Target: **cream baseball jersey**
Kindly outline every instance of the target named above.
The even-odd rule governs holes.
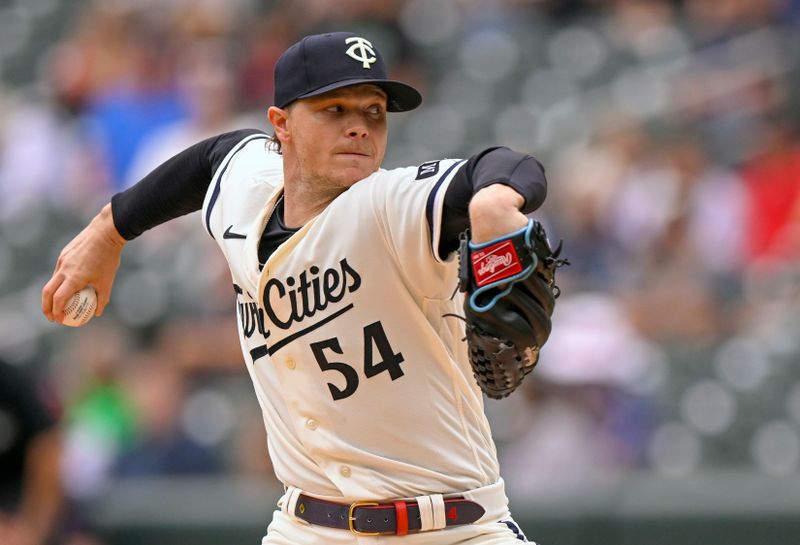
[[[444,193],[462,161],[444,160],[413,167],[378,171],[345,191],[276,250],[262,267],[257,257],[260,237],[282,193],[282,156],[268,150],[265,134],[252,134],[234,146],[216,170],[203,203],[203,221],[228,260],[236,294],[241,345],[262,411],[275,473],[282,482],[319,497],[348,501],[410,497],[423,494],[460,492],[491,484],[500,479],[496,455],[480,393],[467,362],[462,321],[444,315],[461,313],[463,295],[455,293],[458,263],[437,258]]]

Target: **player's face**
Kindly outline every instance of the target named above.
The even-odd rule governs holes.
[[[378,86],[368,84],[345,87],[317,96],[297,101],[290,109],[286,125],[289,136],[289,144],[300,179],[334,188],[346,188],[376,171],[382,163],[387,145],[386,95]]]

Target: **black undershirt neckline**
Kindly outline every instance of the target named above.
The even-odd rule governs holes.
[[[259,270],[263,270],[263,268],[269,258],[277,249],[282,244],[294,235],[301,228],[288,228],[284,222],[284,199],[282,194],[276,203],[259,241],[258,250]]]

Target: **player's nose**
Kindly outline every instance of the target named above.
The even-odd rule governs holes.
[[[356,138],[365,138],[368,136],[369,132],[366,124],[352,124],[348,129],[347,133],[349,137]]]
[[[369,127],[366,119],[360,115],[352,115],[348,117],[346,125],[346,134],[352,138],[366,138],[369,134]]]

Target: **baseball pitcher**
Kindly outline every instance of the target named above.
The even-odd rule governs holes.
[[[563,262],[549,245],[540,224],[527,218],[546,198],[544,169],[535,158],[502,147],[486,149],[465,160],[445,159],[387,171],[381,168],[387,143],[387,112],[408,111],[421,104],[421,95],[410,85],[388,79],[381,55],[369,40],[351,33],[340,32],[306,37],[283,53],[275,68],[275,98],[267,114],[275,134],[243,129],[202,141],[172,158],[112,201],[62,252],[51,280],[43,289],[43,311],[51,320],[62,320],[64,302],[78,289],[92,283],[99,295],[98,315],[107,303],[123,246],[146,230],[188,212],[201,210],[202,224],[228,260],[235,297],[242,352],[263,412],[272,464],[285,489],[263,544],[378,543],[385,536],[416,544],[511,544],[527,540],[511,517],[481,394],[499,398],[509,395],[536,364],[540,347],[547,340],[555,297],[554,271]]]

